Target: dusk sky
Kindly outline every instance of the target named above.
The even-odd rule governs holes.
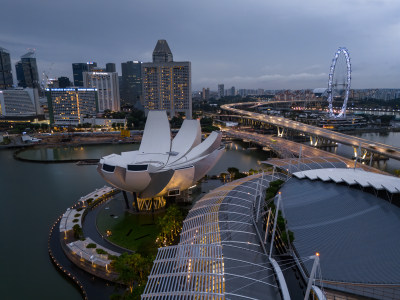
[[[100,67],[114,61],[120,74],[120,63],[129,60],[151,61],[151,55],[158,39],[166,39],[172,51],[175,61],[192,61],[192,89],[197,90],[207,86],[216,91],[218,83],[224,83],[226,88],[233,85],[237,88],[296,89],[326,87],[331,60],[339,46],[348,47],[352,63],[352,88],[400,88],[400,0],[282,0],[278,1],[256,0],[204,0],[200,1],[180,0],[123,0],[119,1],[89,0],[84,1],[2,0],[0,24],[0,46],[9,49],[13,64],[30,48],[35,48],[39,71],[45,71],[50,77],[67,76],[72,79],[72,62],[96,61]]]

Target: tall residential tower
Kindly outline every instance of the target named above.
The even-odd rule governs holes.
[[[181,112],[185,113],[187,119],[191,119],[192,113],[191,75],[191,64],[189,61],[185,62],[174,62],[172,53],[166,41],[159,39],[153,52],[153,62],[145,63],[142,64],[142,70],[143,86],[142,93],[146,116],[149,110],[166,110],[170,117],[172,117]]]

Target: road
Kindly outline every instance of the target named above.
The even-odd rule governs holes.
[[[245,105],[255,105],[259,102],[249,102],[245,103],[238,103],[222,105],[221,109],[237,114],[248,117],[249,119],[274,125],[278,127],[286,128],[307,134],[307,135],[316,136],[323,138],[346,145],[357,147],[359,147],[372,153],[382,155],[396,160],[400,160],[400,147],[396,147],[389,145],[368,140],[352,136],[322,128],[298,122],[279,116],[272,116],[248,111],[236,108],[237,107]]]
[[[298,157],[300,152],[302,158],[312,158],[316,159],[321,158],[344,162],[349,167],[353,167],[355,163],[353,160],[345,158],[336,154],[332,153],[306,145],[301,144],[271,135],[267,135],[244,131],[235,130],[227,127],[224,131],[228,136],[248,140],[261,146],[270,148],[276,152],[280,153],[287,161],[291,160],[293,164],[293,157]],[[359,163],[356,166],[370,172],[385,174],[386,173],[378,169]]]

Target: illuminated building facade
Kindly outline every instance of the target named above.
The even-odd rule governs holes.
[[[171,117],[181,112],[185,114],[186,118],[190,119],[192,115],[191,73],[191,62],[174,62],[171,50],[165,40],[159,40],[153,52],[153,63],[142,63],[142,71],[143,83],[142,87],[143,101],[146,115],[151,110],[165,110]]]
[[[98,106],[99,112],[103,112],[106,110],[116,111],[120,111],[120,99],[119,86],[118,73],[114,72],[84,72],[83,74],[84,88],[93,88],[97,89],[98,93]]]
[[[0,90],[0,117],[19,117],[34,116],[40,114],[40,109],[38,91],[37,89],[27,88],[18,88],[14,89]]]
[[[60,125],[75,126],[81,123],[81,119],[84,117],[90,117],[95,116],[98,110],[97,101],[97,90],[93,88],[64,88],[66,89],[58,88],[46,89],[48,104],[50,122],[54,125]]]

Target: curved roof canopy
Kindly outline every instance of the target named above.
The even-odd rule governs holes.
[[[358,185],[364,188],[371,187],[377,190],[385,190],[390,193],[400,193],[400,178],[395,177],[376,173],[368,172],[361,169],[341,168],[326,168],[324,169],[316,169],[297,172],[293,173],[294,176],[300,179],[307,178],[312,180],[331,181],[338,183],[346,183],[350,185]]]

